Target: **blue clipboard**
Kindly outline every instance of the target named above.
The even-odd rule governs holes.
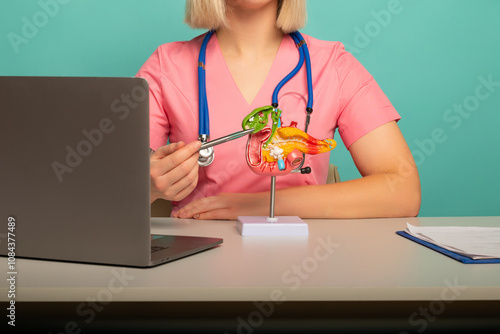
[[[500,263],[500,259],[483,259],[475,260],[471,258],[451,251],[422,240],[411,235],[403,231],[397,231],[396,234],[411,240],[426,247],[443,254],[456,260],[466,264],[493,263]]]

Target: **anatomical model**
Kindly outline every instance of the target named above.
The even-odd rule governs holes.
[[[271,105],[253,110],[243,121],[242,126],[244,130],[253,128],[254,130],[250,135],[247,142],[246,152],[247,162],[252,171],[258,174],[272,176],[286,175],[301,165],[304,158],[304,154],[316,154],[328,152],[336,147],[336,142],[332,139],[319,140],[309,135],[296,127],[297,123],[293,122],[288,126],[282,126],[281,121],[281,109],[274,109]],[[268,125],[270,120],[272,125]]]

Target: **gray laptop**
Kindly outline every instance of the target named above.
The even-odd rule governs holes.
[[[152,236],[150,228],[149,127],[148,81],[138,78],[15,77],[0,77],[0,220],[0,255],[8,256],[10,243],[15,239],[15,256],[19,257],[140,267],[150,267],[206,250],[222,243],[221,238],[180,236]]]

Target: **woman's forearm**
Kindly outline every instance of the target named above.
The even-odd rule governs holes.
[[[408,175],[402,176],[394,173],[368,175],[362,178],[333,184],[295,187],[280,190],[276,192],[276,215],[296,215],[303,218],[364,218],[417,216],[420,208],[420,186],[418,175]]]

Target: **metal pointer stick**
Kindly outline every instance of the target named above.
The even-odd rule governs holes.
[[[269,218],[274,219],[275,203],[275,194],[276,180],[276,176],[272,176],[271,179],[270,199],[270,214]]]
[[[253,132],[254,131],[253,127],[252,129],[249,129],[236,132],[220,138],[212,140],[202,144],[200,148],[200,150],[202,150],[221,144],[232,140],[237,139]]]

